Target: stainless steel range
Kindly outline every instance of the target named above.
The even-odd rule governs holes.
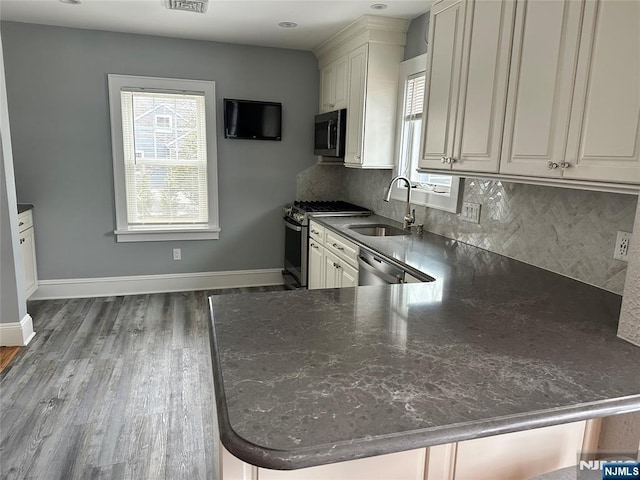
[[[283,272],[285,283],[289,288],[299,288],[307,286],[308,242],[308,232],[309,218],[313,216],[364,216],[372,214],[370,210],[344,201],[297,201],[292,204],[286,205],[283,210],[284,214],[285,236],[285,268]]]

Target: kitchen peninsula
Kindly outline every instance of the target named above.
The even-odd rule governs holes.
[[[212,351],[220,436],[226,449],[245,462],[269,469],[297,469],[404,451],[424,451],[426,447],[569,423],[640,410],[640,348],[615,337],[621,297],[603,290],[463,243],[428,233],[421,237],[366,238],[347,229],[359,219],[321,218],[323,226],[436,279],[429,283],[255,294],[239,302],[237,297],[212,297]],[[284,473],[260,469],[261,478],[287,478]],[[377,221],[374,216],[359,222]]]

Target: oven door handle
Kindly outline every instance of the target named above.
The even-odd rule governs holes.
[[[302,226],[299,226],[295,224],[293,224],[286,218],[284,218],[284,223],[286,227],[297,232],[302,232]]]

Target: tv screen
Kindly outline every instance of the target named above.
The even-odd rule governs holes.
[[[230,99],[224,99],[225,138],[240,139],[270,140],[281,141],[281,118],[282,107],[281,103]]]

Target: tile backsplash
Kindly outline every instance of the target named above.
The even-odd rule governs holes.
[[[619,294],[623,292],[627,263],[612,259],[617,230],[632,232],[638,196],[522,184],[491,180],[466,178],[464,188],[464,201],[482,204],[479,224],[464,222],[455,214],[415,205],[417,223],[424,223],[426,230],[565,275]],[[305,194],[315,190],[322,190],[323,184],[328,189],[342,188],[339,198],[364,206],[383,216],[400,221],[404,215],[405,205],[399,201],[383,202],[384,190],[391,178],[392,172],[381,170],[354,170],[343,168],[321,175],[312,182],[306,177],[305,182],[314,186],[303,189]],[[302,194],[299,175],[298,194]]]

